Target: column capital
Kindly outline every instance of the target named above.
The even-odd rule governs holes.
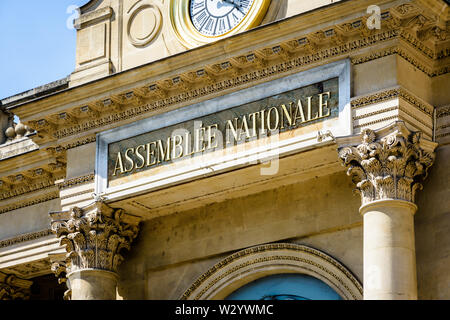
[[[389,126],[378,130],[364,129],[360,135],[337,138],[339,157],[348,169],[347,173],[352,179],[356,186],[356,190],[361,194],[362,206],[378,200],[402,200],[414,203],[416,190],[423,188],[421,182],[427,175],[427,170],[433,164],[435,156],[434,151],[437,145],[436,143],[423,139],[421,133],[410,131],[403,121],[398,121]]]
[[[28,300],[30,296],[30,288],[33,282],[28,280],[21,279],[12,274],[5,274],[0,271],[0,300]]]
[[[130,250],[132,241],[135,239],[139,231],[140,218],[125,213],[124,210],[111,208],[102,201],[98,200],[83,208],[74,207],[67,212],[51,213],[52,219],[51,228],[60,240],[60,245],[65,245],[67,250],[64,272],[68,273],[80,270],[93,269],[117,272],[118,267],[123,260],[123,249]]]

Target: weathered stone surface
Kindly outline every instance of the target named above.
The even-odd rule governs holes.
[[[30,288],[33,282],[27,280],[21,279],[12,274],[8,275],[0,272],[0,300],[28,300],[30,295]]]
[[[123,260],[123,249],[130,250],[132,242],[137,235],[139,230],[139,219],[133,217],[127,216],[123,210],[115,210],[110,208],[100,201],[98,201],[84,209],[76,207],[72,208],[70,212],[70,218],[67,220],[57,220],[52,222],[52,230],[60,240],[61,245],[65,245],[67,253],[67,261],[66,267],[69,272],[86,269],[96,269],[116,272],[119,265]]]
[[[356,185],[356,189],[361,193],[363,205],[377,200],[390,199],[396,199],[414,202],[416,190],[423,188],[420,181],[426,177],[428,168],[433,164],[435,143],[424,141],[418,132],[411,132],[403,122],[398,122],[392,126],[387,135],[377,137],[378,133],[370,129],[365,129],[361,135],[362,144],[340,148],[339,155],[343,162],[348,168],[348,174]]]

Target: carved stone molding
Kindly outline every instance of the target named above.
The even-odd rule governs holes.
[[[66,262],[62,261],[54,261],[51,266],[51,270],[55,275],[58,279],[58,283],[60,284],[64,284],[66,285],[68,289],[64,294],[64,300],[71,300],[71,292],[70,285],[67,281],[67,276],[66,278],[67,273],[67,269]]]
[[[64,189],[83,184],[89,183],[94,181],[95,176],[94,172],[89,174],[78,177],[70,179],[57,181],[56,183],[57,187],[61,190]]]
[[[51,266],[50,261],[46,258],[31,261],[30,257],[27,258],[30,260],[25,263],[18,264],[8,267],[2,269],[5,273],[13,274],[20,278],[26,279],[30,279],[48,274]]]
[[[52,233],[50,229],[40,231],[26,234],[0,241],[0,248],[2,248],[14,245],[20,243],[28,241],[30,241],[42,238],[48,236]]]
[[[220,261],[199,277],[181,296],[180,300],[207,300],[224,299],[236,289],[258,279],[271,275],[288,273],[309,275],[324,282],[334,289],[345,300],[362,300],[363,289],[357,278],[345,267],[339,262],[325,253],[311,247],[290,243],[272,243],[248,248],[237,252]]]
[[[35,117],[26,124],[38,131],[37,140],[52,141],[64,139],[74,145],[95,141],[92,130],[146,115],[151,115],[174,105],[188,103],[199,98],[235,88],[255,82],[293,72],[324,61],[349,57],[355,65],[390,55],[398,55],[431,77],[447,73],[450,69],[444,59],[450,52],[437,49],[446,44],[442,36],[435,38],[423,35],[437,32],[436,20],[431,13],[424,15],[423,9],[415,5],[406,6],[402,4],[393,7],[382,12],[382,30],[368,30],[366,23],[367,15],[308,34],[303,34],[270,46],[258,48],[253,51],[230,57],[227,61],[217,61],[204,67],[200,70],[187,70],[183,73],[155,79],[143,86],[116,93],[109,97],[105,96],[98,101],[91,101],[64,111],[68,116],[61,117],[61,114],[48,115],[43,120]],[[366,48],[379,45],[383,43],[391,43],[388,48],[383,48],[367,51]],[[89,141],[75,141],[71,139],[86,139],[79,134],[90,134]],[[447,34],[448,30],[439,29],[441,34]],[[71,117],[78,121],[70,122]]]
[[[357,109],[369,105],[382,102],[396,98],[400,97],[407,101],[416,108],[427,115],[432,116],[434,107],[430,105],[414,95],[412,93],[401,87],[394,88],[372,94],[352,99],[351,103],[352,109]]]
[[[49,187],[48,189],[44,189],[49,191],[49,193],[35,197],[32,195],[28,195],[30,200],[26,200],[14,202],[5,206],[0,206],[0,214],[3,214],[7,212],[31,206],[59,198],[59,193],[57,190],[53,190],[53,187]]]
[[[445,117],[450,116],[450,106],[445,106],[437,109],[436,116],[437,118],[441,118]]]
[[[117,272],[118,266],[123,260],[123,249],[129,250],[132,242],[138,234],[140,219],[134,216],[128,215],[121,209],[113,209],[109,207],[101,201],[97,201],[92,204],[83,208],[74,207],[67,213],[71,216],[67,219],[53,219],[50,227],[60,240],[60,245],[65,245],[67,253],[66,258],[66,268],[68,273],[78,270],[87,269],[96,269]],[[65,214],[66,213],[51,213],[52,217]]]
[[[414,202],[415,192],[422,188],[421,181],[426,178],[428,168],[433,164],[435,156],[434,150],[438,144],[423,139],[420,132],[411,132],[401,120],[387,127],[376,131],[367,128],[360,134],[361,143],[355,144],[357,136],[345,138],[338,138],[339,150],[339,156],[343,163],[348,169],[347,173],[356,185],[356,190],[362,195],[362,205],[378,200],[394,199]]]
[[[12,274],[8,275],[0,272],[0,300],[28,300],[30,295],[30,288],[33,282],[31,281],[21,279]]]

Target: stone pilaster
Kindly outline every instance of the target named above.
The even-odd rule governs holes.
[[[69,293],[74,300],[92,299],[97,300],[104,300],[115,299],[118,276],[117,271],[120,264],[123,260],[123,250],[130,250],[132,242],[138,234],[140,218],[126,214],[122,209],[115,209],[111,208],[101,201],[97,201],[84,208],[73,207],[69,213],[69,217],[62,218],[56,214],[52,214],[53,220],[50,227],[60,240],[60,244],[65,246],[67,252],[66,260],[53,265],[54,272],[58,275],[67,274]]]
[[[33,282],[28,280],[21,279],[12,274],[8,275],[0,272],[0,300],[28,300],[30,296],[30,288]]]
[[[352,179],[356,186],[356,190],[361,194],[362,204],[360,211],[364,220],[364,299],[417,299],[417,284],[414,233],[414,217],[417,207],[414,203],[416,191],[422,188],[421,181],[427,176],[427,170],[433,163],[436,144],[422,138],[420,132],[411,132],[403,122],[399,121],[385,128],[375,131],[368,129],[364,130],[360,136],[338,138],[339,150],[339,156],[348,169],[347,173]]]

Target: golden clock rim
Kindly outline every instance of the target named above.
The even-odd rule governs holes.
[[[232,29],[225,33],[219,36],[207,36],[200,33],[195,27],[191,21],[190,16],[190,6],[191,0],[170,0],[169,9],[172,27],[179,41],[188,48],[191,48],[210,43],[252,28],[260,24],[268,10],[271,0],[254,0],[254,1],[249,11],[240,23]]]

